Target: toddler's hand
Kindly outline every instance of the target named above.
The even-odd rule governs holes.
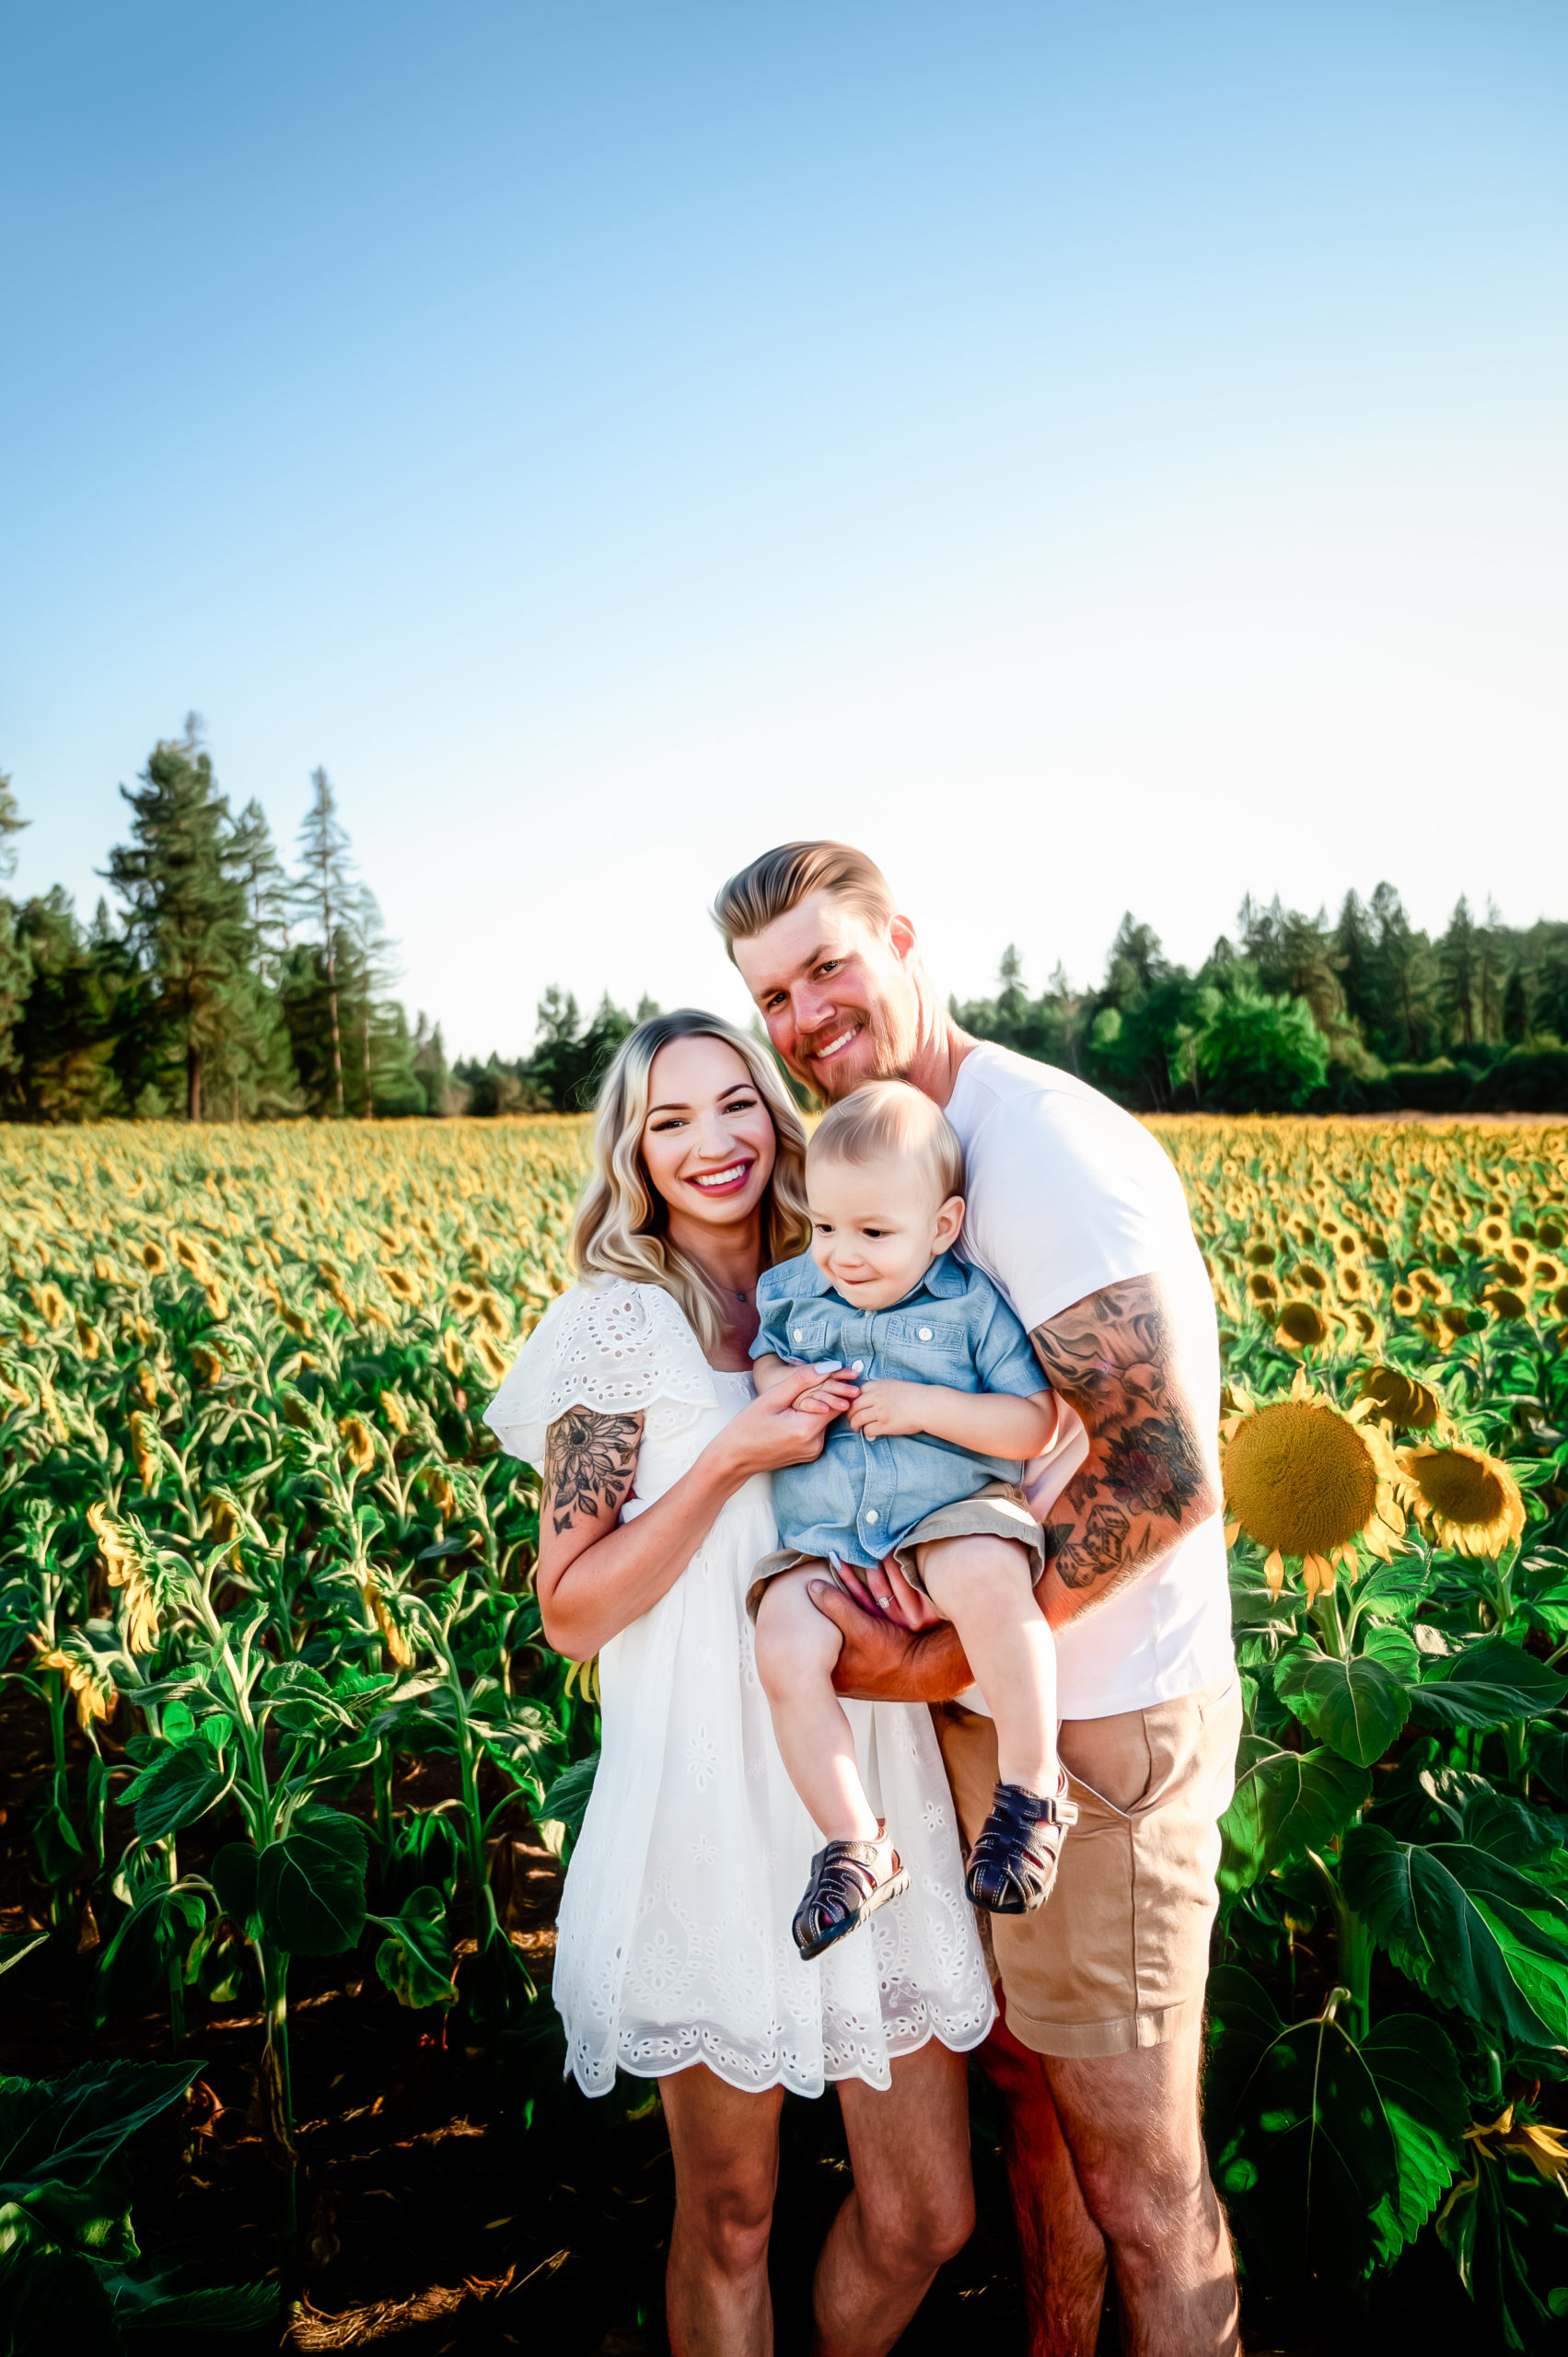
[[[923,1386],[917,1383],[883,1377],[862,1386],[849,1418],[852,1429],[871,1439],[916,1434],[924,1430]]]
[[[795,1405],[805,1410],[819,1409],[835,1417],[850,1407],[858,1395],[859,1387],[847,1374],[834,1369],[818,1369],[824,1376],[824,1381],[798,1395]]]

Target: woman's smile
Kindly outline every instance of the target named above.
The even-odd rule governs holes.
[[[756,1157],[744,1157],[733,1161],[715,1172],[689,1174],[689,1180],[708,1197],[731,1195],[742,1191],[749,1179]]]

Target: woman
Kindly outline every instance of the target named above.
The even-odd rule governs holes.
[[[896,2340],[942,2261],[966,2240],[972,2222],[963,2055],[990,2029],[993,2003],[970,1908],[947,1785],[924,1708],[852,1703],[863,1776],[900,1833],[913,1887],[816,1965],[800,1962],[790,1920],[819,1838],[784,1774],[756,1672],[744,1597],[756,1562],[777,1544],[768,1476],[819,1454],[833,1408],[795,1405],[821,1378],[807,1369],[757,1399],[749,1372],[761,1268],[805,1248],[804,1129],[765,1050],[722,1019],[689,1011],[645,1022],[621,1047],[600,1092],[594,1173],[580,1201],[572,1242],[579,1281],[540,1320],[488,1414],[507,1450],[544,1468],[538,1590],[547,1640],[564,1655],[599,1657],[605,1748],[561,1908],[553,1995],[567,2026],[568,2066],[589,2095],[609,2088],[617,2068],[659,2079],[678,2181],[666,2311],[677,2357],[760,2357],[773,2346],[766,2270],[782,2096],[838,2083],[855,2178],[818,2267],[819,2345],[838,2357],[877,2357]]]

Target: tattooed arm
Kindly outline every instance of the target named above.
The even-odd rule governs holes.
[[[546,1639],[554,1650],[583,1660],[656,1604],[685,1569],[726,1502],[753,1474],[817,1457],[828,1423],[848,1402],[847,1396],[796,1404],[798,1394],[828,1388],[819,1373],[793,1368],[784,1379],[738,1414],[706,1446],[689,1471],[648,1508],[622,1526],[619,1518],[633,1480],[645,1422],[641,1414],[614,1415],[575,1407],[549,1428],[541,1500],[538,1593]]]
[[[1089,1432],[1088,1456],[1053,1506],[1045,1537],[1049,1565],[1037,1595],[1049,1620],[1058,1627],[1156,1566],[1186,1535],[1218,1511],[1219,1496],[1212,1447],[1206,1447],[1174,1351],[1159,1277],[1149,1275],[1121,1281],[1081,1300],[1035,1329],[1030,1339],[1053,1387],[1074,1404]]]

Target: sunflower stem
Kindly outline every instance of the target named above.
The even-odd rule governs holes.
[[[1349,1905],[1335,1876],[1322,1855],[1310,1849],[1306,1854],[1321,1882],[1331,1905],[1335,1922],[1338,1981],[1353,2018],[1352,2026],[1357,2044],[1365,2040],[1370,2025],[1370,1973],[1375,1943],[1365,1921]]]

